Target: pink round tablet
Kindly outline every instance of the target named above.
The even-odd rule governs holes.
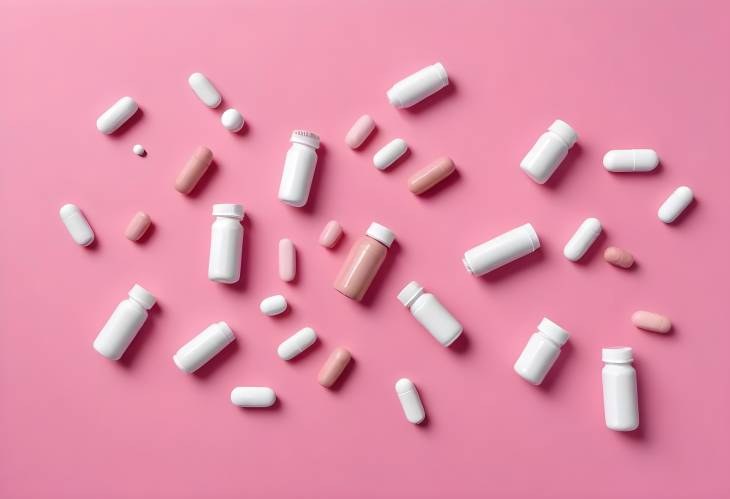
[[[627,251],[620,248],[614,247],[612,246],[607,248],[604,252],[604,259],[613,265],[624,268],[629,268],[633,265],[634,261],[632,254]]]
[[[352,149],[356,149],[362,145],[375,128],[375,121],[368,115],[362,115],[355,123],[347,134],[345,140],[346,144]]]
[[[322,232],[319,239],[319,243],[324,247],[331,248],[335,246],[340,239],[343,233],[342,229],[339,223],[334,220],[332,220],[327,223]]]
[[[637,311],[632,315],[631,319],[634,325],[639,328],[645,330],[660,333],[665,333],[669,332],[672,326],[671,320],[667,317],[663,315],[646,311]]]
[[[126,228],[125,235],[130,241],[139,241],[151,225],[151,218],[145,213],[140,211],[135,214]]]

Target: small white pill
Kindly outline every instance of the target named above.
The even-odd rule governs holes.
[[[196,72],[190,75],[188,82],[191,88],[199,99],[209,108],[215,108],[220,105],[222,99],[220,94],[208,79],[201,73]]]
[[[274,295],[268,297],[261,301],[260,306],[260,310],[264,315],[271,316],[275,316],[280,314],[284,312],[287,308],[287,301],[283,295]]]
[[[226,129],[232,132],[237,132],[241,130],[244,124],[244,120],[240,112],[233,108],[229,108],[222,114],[221,118],[221,122]]]
[[[66,204],[59,211],[61,219],[73,239],[78,245],[87,246],[91,244],[94,240],[94,234],[87,220],[79,208],[72,204]]]
[[[657,153],[652,149],[631,149],[629,150],[611,150],[604,155],[603,164],[606,170],[614,172],[645,172],[654,170],[660,162]]]
[[[111,134],[119,128],[136,113],[139,108],[135,100],[129,96],[125,96],[120,99],[103,113],[97,120],[96,125],[98,130],[105,134]]]
[[[397,381],[395,385],[395,389],[399,399],[406,418],[410,423],[417,424],[421,423],[425,418],[425,411],[417,390],[413,382],[406,378],[402,378]]]
[[[290,360],[297,356],[312,345],[317,339],[316,332],[310,327],[305,327],[280,344],[277,350],[277,353],[280,358],[284,360]]]
[[[407,143],[402,138],[396,138],[378,151],[373,158],[373,165],[380,170],[385,170],[401,157],[408,149]]]
[[[240,407],[271,407],[276,401],[276,395],[273,389],[266,387],[237,387],[232,390],[230,398],[233,404]]]
[[[145,148],[141,145],[139,144],[135,144],[132,149],[134,153],[135,154],[139,156],[143,156],[147,153],[146,152]]]
[[[600,221],[595,218],[587,218],[580,226],[568,242],[564,248],[564,256],[568,259],[575,262],[582,258],[586,252],[594,242],[600,234],[602,229]]]
[[[658,216],[661,221],[665,223],[672,223],[689,205],[693,201],[694,197],[693,191],[688,186],[680,186],[673,192],[661,206],[658,211]]]

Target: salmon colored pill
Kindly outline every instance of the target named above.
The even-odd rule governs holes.
[[[634,263],[634,259],[632,255],[627,251],[620,248],[614,247],[612,246],[607,248],[604,252],[604,259],[613,265],[627,269],[631,267]]]
[[[649,331],[660,333],[665,333],[669,332],[672,326],[671,320],[667,317],[663,315],[646,311],[637,311],[631,316],[632,323],[637,327]]]
[[[445,179],[455,171],[455,166],[452,160],[447,157],[440,157],[421,170],[417,172],[409,178],[409,188],[413,193],[418,195],[423,193],[430,189]]]
[[[367,114],[360,117],[355,123],[347,134],[345,140],[346,144],[352,149],[356,149],[362,145],[375,128],[375,121]]]
[[[332,220],[327,223],[322,232],[319,239],[319,243],[323,246],[329,248],[333,248],[337,243],[340,239],[343,233],[342,228],[338,222],[334,220]]]
[[[192,191],[208,169],[213,159],[213,154],[211,150],[204,146],[199,146],[178,175],[175,184],[175,189],[184,194],[188,194]]]
[[[279,276],[283,281],[288,282],[294,280],[296,273],[296,249],[292,241],[288,239],[281,239],[279,243]]]
[[[352,357],[349,351],[341,347],[337,347],[330,355],[320,371],[318,377],[319,384],[328,388],[332,386],[341,375],[349,363]]]
[[[147,231],[151,224],[151,218],[145,213],[140,211],[135,214],[127,226],[125,234],[126,238],[132,241],[138,241]]]

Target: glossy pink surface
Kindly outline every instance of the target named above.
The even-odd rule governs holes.
[[[720,318],[728,303],[730,178],[726,151],[730,128],[729,4],[687,1],[372,1],[364,2],[166,1],[74,2],[5,1],[0,8],[0,54],[3,60],[0,191],[3,225],[0,266],[0,494],[4,498],[442,498],[717,498],[730,493],[730,377],[727,365],[730,335]],[[632,345],[638,371],[641,427],[630,435],[608,431],[603,420],[600,348]],[[331,287],[348,249],[374,219],[394,230],[398,240],[362,304],[346,298]],[[243,273],[238,285],[219,285],[206,279],[212,203],[242,203],[246,211]],[[104,360],[90,346],[101,326],[136,281],[158,296],[158,306],[120,363]],[[527,221],[536,226],[543,249],[481,279],[467,274],[460,261],[464,250]],[[291,132],[301,127],[323,137],[312,194],[302,210],[282,204],[275,198]],[[398,291],[413,278],[429,288],[465,327],[464,337],[448,349],[439,346],[396,300]],[[529,386],[511,367],[544,315],[573,334],[542,387]],[[565,119],[581,136],[549,183],[539,186],[519,170],[519,161],[555,118]],[[209,324],[224,319],[239,339],[193,376],[179,372],[170,358],[182,344]],[[384,92],[400,78],[439,60],[448,70],[452,85],[410,110],[395,110]],[[619,175],[604,171],[601,158],[609,149],[648,147],[658,150],[662,164],[651,174]],[[449,155],[459,171],[423,198],[410,194],[407,177],[438,155]],[[214,150],[215,162],[189,198],[173,190],[174,177],[200,143]],[[565,260],[561,249],[583,218],[600,218],[606,232],[577,265]],[[124,94],[135,97],[141,108],[131,123],[109,137],[95,130],[96,117]],[[98,239],[90,249],[76,246],[57,217],[61,204],[75,202],[89,219]],[[392,385],[402,376],[416,383],[429,417],[418,427],[406,422]],[[234,386],[272,386],[280,401],[271,410],[240,410],[228,401]],[[655,213],[667,194],[683,183],[692,187],[698,199],[672,226],[661,223]],[[316,374],[336,345],[351,350],[354,360],[335,391],[324,390]],[[291,363],[277,359],[275,346],[305,325],[315,327],[321,341]],[[408,141],[411,154],[385,173],[371,167],[372,154],[398,135]],[[629,319],[639,309],[664,311],[675,324],[668,336],[639,333]],[[220,110],[207,109],[190,90],[186,78],[197,70],[207,75],[225,98]],[[299,268],[293,285],[279,281],[277,243],[284,236],[298,245]],[[376,120],[379,128],[360,150],[352,151],[342,141],[351,124],[365,112]],[[127,242],[123,230],[135,210],[147,211],[156,223],[141,246]],[[607,245],[630,248],[639,263],[628,271],[607,265],[600,255]],[[283,317],[264,317],[257,309],[262,297],[284,292],[292,307]],[[347,237],[331,252],[317,244],[323,225],[333,218],[342,224]],[[220,111],[234,106],[247,117],[244,131],[232,135],[219,124]],[[133,144],[143,143],[149,154],[142,160],[130,151]]]

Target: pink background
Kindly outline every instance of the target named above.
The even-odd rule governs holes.
[[[10,498],[447,497],[662,497],[715,498],[729,493],[730,417],[727,253],[730,173],[726,151],[730,131],[729,8],[714,2],[549,1],[531,2],[123,2],[115,6],[78,2],[2,2],[0,13],[2,166],[0,184],[3,238],[0,272],[0,495]],[[600,347],[619,344],[634,346],[640,393],[641,429],[631,434],[611,433],[603,424]],[[352,242],[374,219],[394,229],[399,241],[363,305],[335,293],[331,283]],[[241,202],[246,208],[245,276],[237,286],[216,285],[206,278],[212,203]],[[92,339],[135,281],[157,294],[160,303],[122,361],[112,363],[92,351]],[[308,208],[295,210],[276,201],[276,193],[290,133],[295,127],[316,130],[324,143]],[[469,276],[460,261],[463,250],[527,221],[535,224],[544,249],[485,278]],[[573,336],[543,387],[531,387],[512,371],[512,365],[543,315],[566,327]],[[465,326],[465,338],[450,349],[441,348],[394,298],[411,278],[432,290]],[[519,160],[558,116],[575,127],[581,139],[546,186],[536,185],[518,169]],[[232,325],[239,341],[194,376],[178,372],[170,356],[205,326],[221,319]],[[384,92],[400,78],[438,60],[446,66],[454,85],[410,111],[390,108]],[[249,124],[236,136],[220,127],[220,110],[206,109],[185,83],[193,71],[203,71]],[[407,177],[441,153],[454,157],[460,175],[431,195],[418,199],[406,189]],[[608,174],[600,164],[607,149],[652,146],[663,163],[648,175]],[[216,166],[191,198],[171,188],[178,171],[200,143],[214,150]],[[96,116],[122,95],[132,95],[142,106],[141,118],[110,138],[95,131]],[[606,234],[577,265],[562,257],[562,247],[584,217],[600,217]],[[91,250],[74,245],[56,214],[67,201],[83,208],[99,239]],[[349,347],[357,360],[337,391],[317,385],[316,374],[334,346]],[[229,392],[236,385],[272,385],[282,401],[272,410],[241,410],[229,403]],[[392,386],[403,375],[419,385],[429,422],[419,427],[406,423]],[[655,211],[670,192],[681,183],[693,187],[698,200],[676,225],[659,223]],[[320,344],[292,363],[275,356],[277,343],[307,324],[320,333]],[[410,156],[383,174],[370,165],[373,152],[397,135],[411,145]],[[299,248],[299,279],[288,285],[277,279],[277,241],[289,236]],[[635,309],[664,312],[676,323],[667,337],[638,331],[628,320]],[[351,124],[364,112],[374,116],[378,131],[361,151],[353,152],[342,141]],[[138,209],[151,214],[155,231],[140,245],[123,238],[126,223]],[[632,250],[639,264],[630,272],[607,265],[599,254],[609,243]],[[280,319],[258,313],[260,299],[276,292],[288,296],[293,311]],[[320,230],[332,217],[343,224],[347,238],[332,252],[317,245]],[[136,142],[150,151],[143,160],[130,152]]]

